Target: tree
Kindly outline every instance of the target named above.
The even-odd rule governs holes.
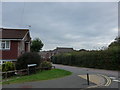
[[[116,47],[120,46],[120,37],[116,37],[114,42],[113,42],[109,45],[109,49],[111,47],[118,46]]]
[[[120,36],[119,36],[115,38],[116,42],[120,43]]]
[[[39,38],[35,38],[32,42],[31,47],[31,51],[34,52],[39,52],[42,48],[44,44],[42,42]]]
[[[88,50],[82,49],[78,50],[81,51],[86,51]]]

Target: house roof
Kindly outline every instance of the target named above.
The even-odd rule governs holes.
[[[0,31],[0,39],[23,39],[28,32],[29,34],[29,29],[11,29],[5,28],[1,28]]]
[[[58,47],[55,49],[72,49],[74,48],[62,47]]]

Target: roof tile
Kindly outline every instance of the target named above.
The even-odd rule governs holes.
[[[23,39],[25,35],[26,35],[29,30],[30,29],[6,29],[2,28],[0,31],[0,39]]]

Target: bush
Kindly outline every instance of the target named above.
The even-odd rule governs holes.
[[[11,62],[7,62],[3,64],[2,65],[2,72],[5,72],[15,70],[15,65]]]
[[[26,69],[28,64],[37,64],[37,66],[39,66],[41,62],[41,58],[39,54],[34,52],[28,52],[30,53],[25,53],[19,57],[16,63],[16,69],[18,70],[22,69]]]
[[[15,65],[11,62],[7,62],[3,64],[2,65],[2,72],[5,72],[15,70]],[[14,72],[10,72],[12,73],[7,73],[7,75],[4,73],[2,74],[2,78],[9,77],[14,75]]]
[[[45,61],[43,61],[40,66],[41,66],[41,68],[51,69],[52,65],[51,62]]]

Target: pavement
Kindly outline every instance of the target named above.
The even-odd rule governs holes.
[[[89,75],[89,81],[97,85],[96,86],[96,87],[100,86],[104,86],[106,81],[104,80],[106,79],[99,75]],[[88,80],[87,75],[77,75],[80,77],[86,80]]]
[[[82,89],[87,88],[119,88],[119,82],[113,81],[114,78],[114,80],[116,79],[118,80],[119,79],[119,75],[117,71],[102,70],[98,69],[83,68],[70,66],[58,65],[54,65],[56,64],[52,65],[55,66],[57,68],[67,70],[72,72],[73,73],[72,75],[61,78],[54,79],[50,80],[39,81],[33,82],[28,82],[17,84],[10,84],[4,85],[1,87],[6,88],[84,88]],[[87,85],[86,74],[89,73],[90,83],[90,85]],[[110,78],[112,77],[113,79]]]

